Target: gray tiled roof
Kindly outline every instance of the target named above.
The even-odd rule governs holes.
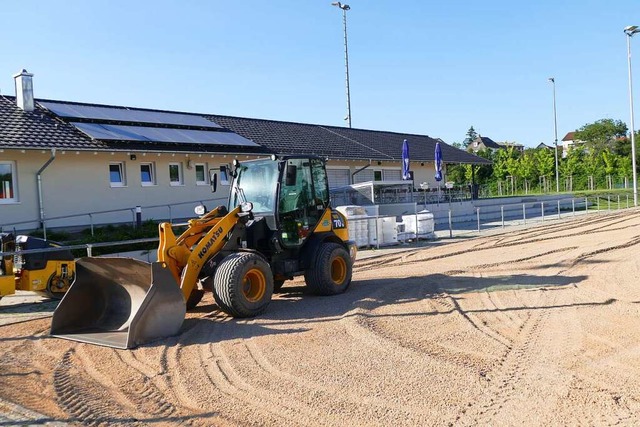
[[[330,126],[216,115],[202,115],[223,127],[260,145],[259,149],[190,144],[149,143],[120,141],[93,140],[69,123],[56,117],[36,104],[36,111],[27,114],[16,106],[14,97],[0,97],[0,148],[51,148],[85,150],[189,151],[243,153],[314,154],[336,159],[400,160],[403,140],[408,139],[411,161],[434,161],[435,144],[440,141],[443,157],[444,163],[489,163],[489,161],[451,146],[430,136]]]
[[[287,154],[308,153],[340,159],[401,160],[403,139],[408,139],[410,150],[410,160],[415,161],[433,161],[435,157],[435,143],[440,141],[444,163],[479,163],[486,164],[490,161],[450,146],[440,140],[428,136],[381,131],[267,120],[215,115],[207,115],[206,117],[240,135],[266,147],[276,153]]]
[[[105,144],[99,141],[93,141],[80,133],[72,126],[54,118],[37,108],[32,112],[26,112],[17,107],[15,98],[0,96],[0,146],[6,148],[49,148],[72,149],[99,149],[106,148]]]

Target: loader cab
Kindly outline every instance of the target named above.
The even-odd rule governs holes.
[[[329,203],[329,193],[324,162],[321,158],[288,156],[286,157],[255,160],[235,164],[234,177],[229,200],[229,211],[247,200],[252,203],[254,216],[264,218],[269,229],[278,233],[278,240],[283,247],[293,249],[300,247],[318,223]]]
[[[320,220],[329,204],[329,193],[324,162],[318,158],[293,158],[284,158],[281,164],[280,184],[278,198],[277,221],[279,225],[280,239],[284,247],[297,247],[301,246]]]

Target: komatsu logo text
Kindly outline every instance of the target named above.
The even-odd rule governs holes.
[[[220,227],[214,233],[212,237],[206,244],[198,253],[198,258],[202,259],[217,239],[222,233],[224,228]]]

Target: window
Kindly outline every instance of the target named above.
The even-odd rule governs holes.
[[[349,169],[327,169],[327,176],[330,188],[334,188],[339,187],[346,186],[350,184],[350,173]]]
[[[221,165],[219,169],[220,173],[220,184],[223,185],[230,185],[230,181],[229,176],[230,166],[226,165]]]
[[[170,163],[169,166],[170,185],[175,186],[183,186],[183,181],[182,164],[180,163]]]
[[[383,180],[382,175],[382,170],[375,170],[374,173],[374,181],[381,181]]]
[[[386,169],[382,172],[384,172],[384,181],[401,181],[402,179],[402,170]]]
[[[0,162],[0,203],[8,203],[17,202],[16,185],[17,180],[14,162]]]
[[[196,164],[195,167],[196,181],[196,185],[208,185],[207,169],[206,164]]]
[[[116,163],[110,163],[109,167],[110,183],[111,187],[124,187],[126,184],[124,170],[125,172],[124,165],[121,161]]]
[[[156,184],[155,176],[154,163],[141,163],[140,167],[141,175],[141,184],[144,186],[152,186]]]

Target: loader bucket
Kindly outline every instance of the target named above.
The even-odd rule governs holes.
[[[183,322],[186,311],[186,305],[181,291],[170,271],[159,263],[148,263],[128,258],[81,258],[76,263],[76,280],[63,297],[53,315],[51,330],[51,336],[122,349],[132,348],[151,341],[177,334]]]

